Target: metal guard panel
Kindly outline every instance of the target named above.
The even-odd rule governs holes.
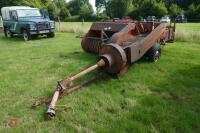
[[[152,46],[158,43],[161,43],[159,42],[161,37],[163,33],[164,31],[165,33],[165,28],[166,28],[164,24],[161,24],[156,28],[148,35],[143,39],[129,46],[129,51],[131,59],[131,63],[135,62],[141,58]]]
[[[104,30],[105,31],[116,32],[121,31],[124,27],[128,25],[127,23],[122,23],[108,22],[96,22],[94,23],[93,23],[90,30],[99,31]]]

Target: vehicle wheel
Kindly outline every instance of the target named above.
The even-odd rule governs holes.
[[[55,37],[55,33],[53,32],[49,33],[47,35],[48,38],[51,38]]]
[[[31,40],[32,38],[30,34],[27,30],[24,30],[23,33],[23,37],[25,41]]]
[[[161,55],[161,45],[159,44],[154,45],[151,49],[150,47],[150,49],[147,53],[148,60],[152,62],[156,62],[160,59]]]
[[[4,31],[5,36],[9,38],[12,38],[13,36],[13,34],[7,27]]]

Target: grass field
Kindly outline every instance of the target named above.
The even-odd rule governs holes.
[[[200,123],[200,44],[197,42],[182,42],[178,41],[173,44],[166,45],[163,50],[161,60],[155,63],[151,63],[142,60],[130,67],[128,71],[123,77],[116,79],[107,78],[96,82],[89,86],[60,100],[57,105],[63,105],[67,108],[58,108],[57,117],[52,120],[45,120],[44,115],[47,109],[46,106],[33,109],[30,108],[36,99],[46,96],[51,96],[55,89],[56,85],[56,81],[66,76],[69,76],[91,65],[96,62],[96,56],[83,52],[80,45],[81,40],[76,38],[74,33],[56,33],[56,37],[52,39],[42,38],[26,42],[21,38],[7,39],[0,33],[0,105],[0,133],[23,133],[31,132],[46,133],[50,132],[55,133],[59,132],[63,133],[80,132],[104,132],[113,133],[118,132],[122,133],[127,132],[140,132],[161,133],[165,132],[170,133],[200,133]],[[200,30],[200,24],[184,24],[177,27],[186,27],[193,32]],[[8,124],[11,119],[17,119],[17,125],[12,127]],[[95,72],[90,75],[89,76],[95,75]]]

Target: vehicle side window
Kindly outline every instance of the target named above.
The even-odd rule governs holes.
[[[10,14],[11,19],[16,21],[17,19],[17,15],[16,11],[11,11]]]

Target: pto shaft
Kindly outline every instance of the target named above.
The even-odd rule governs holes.
[[[105,65],[105,61],[103,59],[99,61],[94,65],[79,73],[71,77],[70,76],[70,81],[73,81],[80,78],[81,77],[94,70],[99,67],[101,67]]]
[[[70,83],[68,82],[71,82],[80,78],[90,72],[98,68],[98,67],[102,67],[106,65],[105,61],[102,59],[99,61],[94,65],[79,73],[69,78],[66,78],[58,82],[58,86],[54,94],[48,109],[46,113],[48,117],[51,117],[49,118],[55,117],[56,111],[55,113],[55,109],[56,103],[62,90],[65,89],[66,85]]]

